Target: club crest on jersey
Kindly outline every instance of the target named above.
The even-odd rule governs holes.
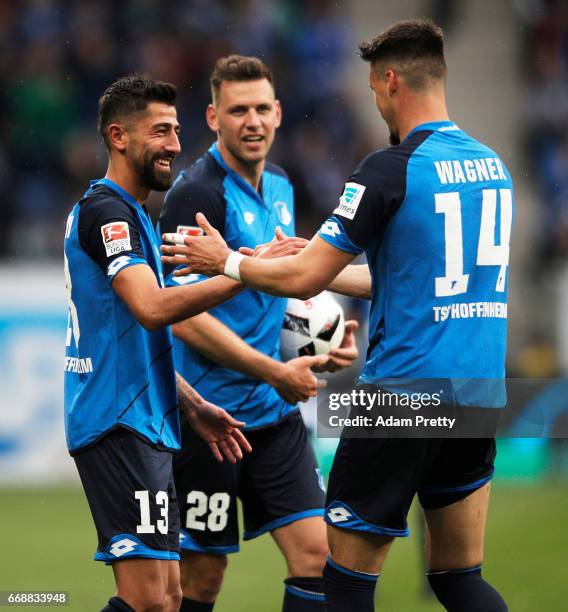
[[[197,226],[178,225],[177,228],[176,233],[191,236],[200,236],[204,235],[203,229]]]
[[[366,186],[353,182],[349,182],[345,184],[344,191],[340,198],[338,207],[333,212],[333,213],[347,218],[353,220],[366,188]]]
[[[275,208],[276,207],[279,219],[282,224],[286,226],[290,224],[292,220],[292,216],[287,207],[286,202],[282,201],[278,201],[274,203]]]
[[[106,252],[107,258],[121,252],[131,250],[131,244],[130,240],[129,227],[127,222],[114,222],[103,225],[101,228],[101,233]]]

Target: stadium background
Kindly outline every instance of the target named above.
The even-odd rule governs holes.
[[[106,157],[95,127],[97,97],[116,76],[139,69],[179,85],[183,151],[178,168],[201,153],[213,139],[202,118],[208,99],[207,77],[217,56],[231,52],[259,55],[272,67],[285,118],[270,159],[285,167],[296,186],[299,235],[310,236],[336,199],[345,177],[366,153],[386,144],[386,133],[367,88],[367,67],[355,56],[356,43],[401,18],[432,16],[446,28],[450,113],[463,129],[498,150],[515,177],[517,206],[511,273],[509,375],[528,377],[565,377],[568,366],[568,8],[563,0],[418,0],[333,2],[328,0],[181,0],[167,4],[145,0],[24,0],[0,3],[0,231],[0,530],[0,590],[69,590],[72,610],[96,610],[112,590],[111,571],[90,561],[96,537],[72,464],[65,451],[62,421],[62,361],[66,316],[61,257],[64,218],[91,178],[104,175]],[[568,447],[560,440],[502,440],[489,524],[487,572],[516,611],[566,610]],[[284,567],[269,537],[244,545],[241,554],[231,559],[226,583],[216,609],[224,612],[278,610]],[[422,595],[419,537],[396,544],[380,584],[381,611],[439,610]],[[315,441],[324,469],[328,468],[334,441]],[[357,303],[345,304],[359,316],[365,313]],[[151,200],[153,214],[159,210],[160,196]]]

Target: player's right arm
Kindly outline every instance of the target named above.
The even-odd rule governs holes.
[[[228,327],[212,315],[203,313],[197,316],[174,325],[172,331],[176,337],[210,360],[225,368],[238,371],[251,378],[264,381],[273,387],[286,402],[293,404],[304,401],[317,394],[318,382],[311,368],[321,369],[329,361],[326,355],[300,357],[284,363],[275,360],[254,349],[244,341]]]
[[[233,297],[242,290],[241,284],[221,277],[182,287],[171,287],[161,288],[158,284],[155,274],[148,265],[137,265],[128,267],[116,274],[113,283],[113,289],[121,297],[137,320],[147,329],[151,331],[175,323],[203,312]],[[229,281],[227,282],[212,282],[214,281]]]
[[[320,229],[317,235],[296,255],[270,260],[264,260],[246,257],[238,263],[218,232],[208,222],[205,216],[197,215],[197,222],[207,235],[198,237],[186,237],[183,245],[162,246],[163,262],[180,262],[183,267],[175,273],[182,275],[191,272],[215,276],[223,273],[235,278],[235,264],[239,267],[238,277],[247,285],[274,295],[297,297],[305,299],[326,289],[351,261],[379,239],[387,221],[395,213],[400,200],[400,182],[397,173],[391,173],[392,166],[400,165],[400,161],[389,152],[379,152],[367,158],[353,174],[346,184],[338,206]],[[367,282],[357,290],[368,290],[369,286]],[[232,259],[231,267],[227,270],[227,261],[230,255]]]

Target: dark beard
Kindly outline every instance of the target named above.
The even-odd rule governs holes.
[[[398,134],[391,132],[389,134],[389,139],[390,145],[395,146],[399,145],[400,143],[400,138]]]
[[[140,183],[150,190],[159,191],[166,191],[171,187],[173,180],[173,172],[170,171],[169,175],[158,174],[153,163],[160,157],[153,156],[149,159],[144,159],[140,164],[137,160],[135,165]]]

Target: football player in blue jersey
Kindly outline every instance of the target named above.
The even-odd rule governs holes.
[[[511,176],[497,154],[462,131],[448,116],[445,97],[446,68],[441,29],[429,21],[399,22],[360,47],[361,57],[370,64],[370,85],[378,109],[388,126],[393,147],[370,154],[349,178],[336,209],[311,241],[298,255],[264,262],[231,250],[202,214],[197,219],[206,236],[185,238],[185,245],[162,247],[166,262],[176,253],[189,265],[177,273],[224,274],[270,294],[308,297],[327,287],[371,299],[368,355],[360,379],[364,383],[379,383],[384,379],[449,380],[454,399],[448,409],[463,406],[497,408],[503,404],[501,395],[486,396],[484,382],[503,381],[505,372],[507,271],[513,211],[513,189]],[[429,584],[442,605],[451,612],[507,611],[503,598],[481,575],[486,520],[495,452],[495,439],[357,439],[342,437],[332,468],[326,502],[326,518],[331,555],[324,571],[326,601],[330,612],[371,612],[376,582],[394,537],[408,535],[406,516],[414,495],[418,494],[427,524],[426,551]],[[356,255],[365,251],[370,271],[348,265]],[[460,386],[464,378],[481,384]]]
[[[198,286],[164,288],[157,238],[143,203],[152,189],[165,190],[172,184],[172,162],[180,150],[175,104],[176,87],[139,74],[119,79],[106,90],[99,103],[99,129],[109,153],[108,171],[104,179],[94,181],[68,217],[64,245],[65,274],[69,304],[69,323],[65,364],[65,418],[68,447],[76,462],[96,526],[99,543],[95,559],[112,564],[118,591],[103,610],[178,611],[180,600],[178,537],[179,517],[172,472],[172,455],[181,446],[178,406],[219,461],[223,453],[231,462],[242,458],[241,446],[250,451],[250,446],[238,428],[245,425],[203,398],[177,375],[173,364],[171,330],[165,326],[207,309],[240,290],[239,284],[227,279],[213,279]]]
[[[348,322],[344,344],[331,356],[303,356],[284,363],[279,359],[279,340],[287,301],[249,288],[221,305],[173,326],[175,367],[203,397],[222,406],[234,416],[247,422],[246,432],[254,450],[239,465],[215,464],[205,446],[188,426],[182,429],[182,451],[174,459],[174,474],[181,514],[181,578],[184,597],[182,611],[212,610],[222,583],[228,554],[239,551],[237,496],[242,500],[246,540],[270,532],[283,554],[288,565],[283,608],[286,612],[323,610],[323,585],[322,572],[328,551],[323,514],[324,496],[315,458],[297,404],[316,394],[317,382],[312,369],[348,367],[358,355],[353,338],[354,322]],[[160,220],[161,231],[194,234],[202,232],[195,224],[195,214],[202,210],[225,239],[235,249],[273,241],[274,248],[285,243],[284,235],[294,236],[294,212],[293,189],[284,171],[266,160],[281,119],[281,109],[274,92],[273,77],[267,66],[257,58],[234,55],[218,59],[211,78],[212,102],[207,109],[207,123],[218,139],[203,156],[180,174],[166,197]],[[175,277],[170,271],[165,284],[200,283],[204,278],[198,275]],[[308,241],[288,238],[288,248],[302,249]]]

